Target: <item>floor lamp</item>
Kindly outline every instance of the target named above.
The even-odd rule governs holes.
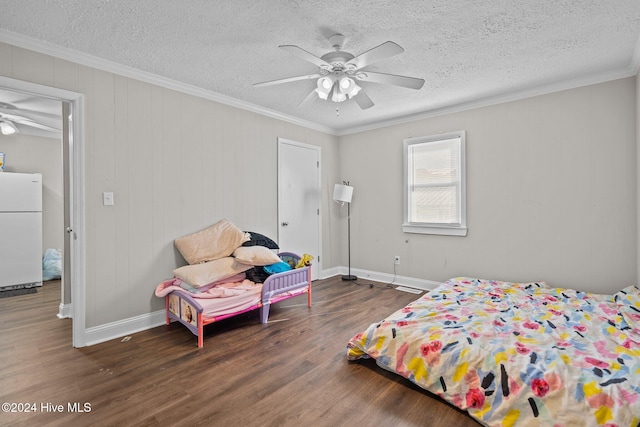
[[[347,219],[348,223],[348,275],[343,275],[341,280],[350,281],[354,281],[358,279],[355,275],[351,275],[350,264],[350,206],[352,198],[353,192],[353,187],[349,186],[349,182],[343,181],[343,184],[335,184],[334,188],[333,199],[335,201],[342,204],[347,203],[348,215]]]

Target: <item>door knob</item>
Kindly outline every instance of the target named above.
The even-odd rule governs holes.
[[[289,225],[288,222],[283,222],[280,224],[284,227],[288,226]]]

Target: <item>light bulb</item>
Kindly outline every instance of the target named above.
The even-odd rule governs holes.
[[[349,89],[353,81],[350,79],[346,77],[341,79],[340,84],[341,88],[345,90]]]

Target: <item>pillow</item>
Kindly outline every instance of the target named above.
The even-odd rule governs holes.
[[[247,278],[248,278],[247,274],[251,269],[244,272],[240,273],[236,275],[215,281],[202,286],[195,286],[188,283],[179,279],[175,279],[173,283],[179,286],[188,292],[197,294],[205,292],[212,288],[222,284],[241,282]]]
[[[265,271],[263,267],[253,267],[246,271],[245,274],[247,279],[255,283],[264,283],[269,276],[269,274]]]
[[[270,249],[280,249],[276,242],[269,238],[261,234],[254,232],[247,232],[250,236],[250,240],[243,243],[242,246],[262,246],[266,247]]]
[[[193,286],[199,287],[228,278],[252,268],[252,266],[243,264],[238,262],[232,257],[224,257],[213,261],[192,265],[188,265],[175,269],[173,273],[175,277]]]
[[[245,242],[249,240],[249,235],[238,228],[228,220],[224,219],[207,228],[175,240],[175,245],[186,261],[191,265],[214,260],[229,256],[233,253],[233,251]]]
[[[244,264],[255,266],[264,266],[280,262],[281,260],[273,251],[263,246],[253,246],[247,247],[241,246],[232,253],[236,260]]]
[[[282,261],[280,262],[265,266],[263,268],[267,273],[272,274],[278,273],[291,270],[292,268],[290,265],[285,262]]]

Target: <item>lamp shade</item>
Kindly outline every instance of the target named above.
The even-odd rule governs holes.
[[[341,73],[335,73],[320,77],[317,81],[317,87],[315,91],[320,99],[326,100],[330,100],[334,102],[339,103],[354,97],[361,89],[353,79]]]
[[[334,79],[332,75],[322,77],[317,80],[317,87],[315,91],[321,99],[326,100],[328,99],[332,91],[334,84]]]
[[[361,89],[354,81],[354,80],[350,78],[345,76],[339,80],[339,89],[341,93],[350,98],[353,98]]]
[[[335,184],[334,189],[333,196],[333,200],[337,202],[351,203],[353,192],[353,187],[348,185],[340,184]]]

